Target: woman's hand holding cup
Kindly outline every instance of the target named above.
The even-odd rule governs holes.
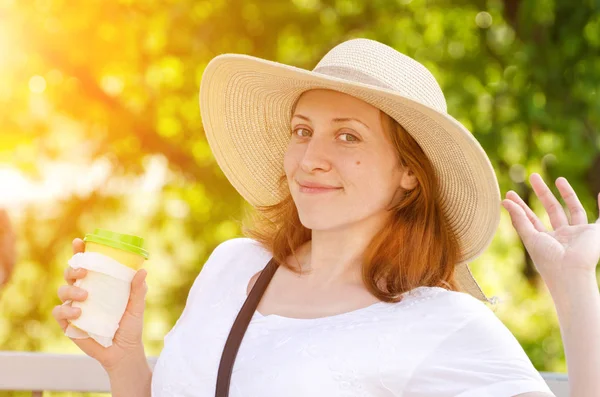
[[[84,353],[100,362],[107,372],[119,367],[121,363],[127,362],[131,359],[145,359],[144,347],[142,342],[143,320],[147,287],[145,280],[147,273],[145,269],[140,269],[135,275],[131,283],[131,290],[129,300],[114,337],[112,346],[104,347],[91,338],[80,339],[70,338]],[[62,285],[58,290],[58,298],[64,303],[53,308],[52,313],[64,333],[69,324],[69,320],[74,320],[81,315],[80,308],[73,307],[63,302],[68,301],[84,302],[87,297],[87,291],[74,285],[76,281],[85,277],[87,273],[86,269],[74,269],[70,266],[65,269],[64,278],[68,285]],[[72,242],[73,255],[85,251],[85,242],[78,238]]]

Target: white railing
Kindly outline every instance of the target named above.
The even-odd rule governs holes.
[[[32,352],[0,351],[0,390],[21,391],[32,391],[32,397],[42,397],[44,391],[100,392],[110,393],[110,386],[107,374],[99,363],[86,355],[77,355],[55,354]],[[542,373],[542,375],[554,393],[558,397],[568,397],[568,383],[566,374]],[[148,362],[152,369],[156,362],[156,357],[149,357]]]
[[[83,354],[75,355],[12,351],[0,351],[0,390],[23,391],[31,391],[33,396],[42,396],[44,391],[100,392],[110,393],[110,384],[108,376],[102,366],[95,360]],[[148,362],[153,369],[157,357],[149,357]]]

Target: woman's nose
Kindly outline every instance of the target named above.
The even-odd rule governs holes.
[[[305,150],[301,159],[301,166],[304,172],[310,172],[317,168],[327,170],[330,168],[331,154],[326,140],[322,138],[314,138],[314,134],[309,143],[305,146]]]

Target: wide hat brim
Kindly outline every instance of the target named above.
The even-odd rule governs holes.
[[[501,200],[497,178],[488,157],[479,143],[465,127],[451,116],[416,101],[407,98],[392,90],[373,85],[340,78],[242,54],[224,54],[211,59],[203,74],[199,97],[202,120],[208,143],[219,166],[232,185],[248,203],[254,207],[277,204],[290,192],[288,185],[278,186],[279,179],[284,174],[283,159],[290,137],[290,122],[292,105],[303,92],[313,89],[331,89],[356,97],[380,109],[396,120],[419,144],[432,163],[438,179],[441,205],[460,242],[462,255],[456,266],[455,276],[462,289],[481,300],[488,301],[472,275],[467,263],[478,257],[489,245],[499,224]]]

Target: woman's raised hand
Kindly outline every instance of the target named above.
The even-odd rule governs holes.
[[[558,199],[554,196],[539,174],[535,173],[529,177],[532,187],[548,214],[553,230],[548,230],[537,216],[514,191],[509,191],[502,203],[510,214],[513,225],[520,236],[529,254],[537,269],[547,283],[564,283],[570,278],[585,274],[595,278],[595,272],[600,256],[600,219],[588,223],[587,215],[575,192],[567,180],[561,177],[556,180],[556,185],[568,209],[570,220]],[[600,210],[600,194],[597,199]]]

